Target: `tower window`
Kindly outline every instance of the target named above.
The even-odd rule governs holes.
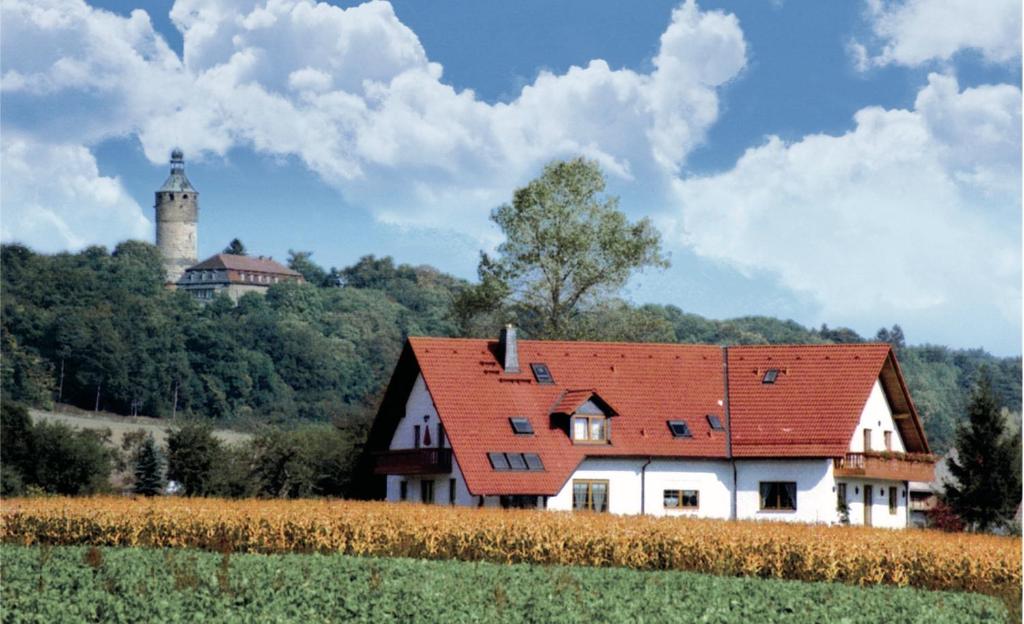
[[[174,195],[173,193],[169,193],[169,196],[170,200],[174,200]]]
[[[183,199],[188,199],[188,195],[186,194],[184,194],[183,197]]]

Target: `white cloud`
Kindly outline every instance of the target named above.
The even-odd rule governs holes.
[[[91,244],[113,245],[125,239],[149,239],[153,226],[145,217],[139,205],[131,198],[118,179],[100,175],[94,158],[87,148],[79,145],[39,143],[25,137],[5,135],[2,146],[3,175],[0,179],[0,202],[3,206],[0,222],[0,240],[24,243],[37,250],[48,252],[79,249]]]
[[[901,1],[867,0],[867,18],[878,48],[877,53],[872,54],[864,43],[853,41],[850,51],[859,70],[891,64],[915,66],[931,61],[949,61],[960,50],[976,50],[989,62],[1002,63],[1018,59],[1021,52],[1021,5],[1019,0],[909,0]]]
[[[416,226],[452,228],[486,239],[491,233],[486,214],[551,159],[581,152],[600,161],[614,177],[669,181],[718,117],[717,88],[738,74],[745,66],[745,43],[737,19],[719,12],[703,12],[690,0],[673,12],[650,73],[611,68],[600,58],[561,74],[543,72],[510,103],[487,104],[470,90],[458,91],[444,83],[442,66],[430,61],[414,32],[399,21],[388,2],[371,2],[345,9],[309,0],[177,0],[170,15],[183,35],[184,55],[180,61],[154,31],[145,12],[134,11],[128,19],[88,7],[80,0],[49,0],[43,9],[18,0],[3,3],[4,25],[18,36],[4,39],[4,92],[31,101],[32,96],[86,98],[77,131],[64,120],[45,121],[29,130],[87,144],[108,136],[137,134],[150,161],[163,162],[171,146],[181,146],[188,155],[223,154],[240,145],[266,154],[296,156],[355,203],[364,205],[383,221]],[[38,57],[17,53],[14,47],[34,40],[45,42]]]
[[[870,318],[907,318],[907,314],[937,315],[972,306],[974,319],[989,309],[1000,323],[1019,324],[1021,264],[1020,235],[1020,90],[1010,85],[986,86],[960,91],[954,78],[933,73],[917,98],[914,110],[862,109],[855,114],[856,128],[842,136],[810,135],[790,145],[773,136],[764,145],[747,150],[732,170],[718,175],[680,180],[675,186],[683,208],[675,229],[677,241],[691,245],[700,255],[726,262],[746,273],[765,270],[776,273],[787,288],[812,295],[820,304],[824,318],[854,322]]]

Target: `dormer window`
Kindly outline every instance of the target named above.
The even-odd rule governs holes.
[[[762,384],[774,384],[776,381],[780,371],[774,368],[772,369],[768,369],[765,373],[762,380]]]
[[[693,436],[686,422],[681,420],[671,420],[666,422],[674,438],[689,438]]]
[[[610,427],[608,418],[601,414],[590,414],[578,413],[573,416],[573,440],[577,442],[598,443],[603,443],[609,440]]]

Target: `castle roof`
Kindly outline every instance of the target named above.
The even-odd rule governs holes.
[[[184,167],[184,158],[183,153],[179,148],[172,151],[170,163],[171,167],[170,175],[157,192],[196,192],[185,174]]]
[[[221,253],[213,256],[185,270],[187,271],[206,270],[221,270],[250,272],[301,278],[301,274],[269,258],[260,256],[256,257]]]

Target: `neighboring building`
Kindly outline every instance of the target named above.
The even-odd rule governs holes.
[[[186,269],[197,262],[198,252],[198,193],[187,178],[184,169],[184,158],[182,150],[174,149],[171,155],[169,177],[155,194],[156,232],[156,244],[163,256],[167,284],[173,284],[178,281]]]
[[[221,253],[213,256],[186,269],[175,286],[190,293],[201,302],[210,302],[218,293],[224,293],[236,302],[244,294],[248,292],[264,293],[271,285],[285,281],[304,282],[301,274],[269,258],[226,254]]]
[[[617,513],[839,523],[841,503],[847,508],[850,523],[896,528],[908,526],[908,481],[932,481],[933,464],[926,438],[892,350],[886,344],[866,344],[720,347],[699,345],[516,341],[515,328],[507,328],[499,341],[413,337],[407,340],[371,430],[368,446],[376,453],[375,473],[386,476],[386,499],[457,505],[606,511]]]

